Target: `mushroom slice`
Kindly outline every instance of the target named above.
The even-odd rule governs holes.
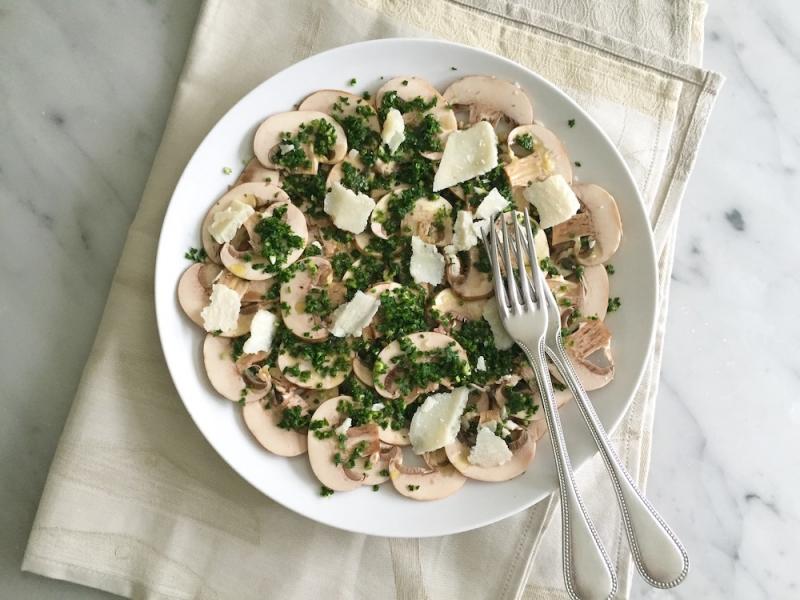
[[[371,109],[373,114],[366,119],[370,129],[380,132],[380,124],[371,103],[363,98],[345,91],[332,89],[324,89],[315,92],[306,97],[297,108],[301,111],[316,111],[328,114],[339,120],[357,114],[358,107],[367,107]]]
[[[484,467],[470,463],[468,459],[470,449],[458,439],[444,448],[451,464],[466,477],[482,481],[495,482],[506,481],[523,474],[534,457],[536,448],[536,440],[523,429],[524,442],[518,443],[516,448],[512,450],[512,455],[509,461],[501,465],[493,467]]]
[[[425,198],[417,199],[411,212],[404,217],[401,223],[401,229],[411,235],[416,235],[425,242],[441,247],[448,245],[452,242],[453,232],[452,206],[445,198],[440,197],[434,200]]]
[[[353,479],[347,475],[341,465],[334,463],[334,456],[339,450],[336,435],[321,440],[316,436],[314,430],[309,430],[307,437],[308,457],[313,472],[321,484],[335,491],[351,491],[361,486],[361,481]],[[337,427],[344,419],[337,409],[341,400],[352,401],[350,396],[336,396],[322,403],[313,414],[312,421],[324,420],[332,427]]]
[[[270,289],[275,285],[277,285],[276,280],[273,278],[271,279],[256,281],[250,281],[246,291],[242,296],[242,302],[245,303],[259,302],[260,303],[265,301],[265,298]]]
[[[598,265],[605,262],[616,252],[622,237],[622,222],[614,197],[598,185],[591,183],[578,183],[572,189],[591,218],[591,230],[588,234],[595,242],[587,252],[581,249],[580,242],[576,242],[576,259],[583,265]],[[562,224],[565,228],[569,227],[570,220]],[[554,226],[553,231],[554,237],[556,232]],[[578,213],[573,219],[582,213]]]
[[[290,457],[301,455],[307,451],[308,434],[289,429],[285,429],[278,426],[282,419],[284,407],[271,405],[266,398],[256,402],[245,403],[242,412],[245,424],[260,445],[269,451],[279,456]]]
[[[297,337],[307,342],[320,342],[328,339],[330,334],[320,315],[306,312],[306,299],[312,290],[325,290],[331,283],[333,277],[331,263],[326,259],[318,256],[305,259],[289,280],[282,284],[280,290],[281,311],[285,326]]]
[[[411,101],[420,96],[426,103],[430,102],[433,98],[437,98],[437,106],[443,97],[434,86],[424,79],[414,76],[399,76],[391,79],[384,84],[376,93],[376,105],[380,107],[382,104],[384,95],[391,91],[395,92],[398,98],[407,101]]]
[[[329,390],[341,384],[350,372],[351,368],[351,357],[333,352],[326,357],[324,366],[329,368],[340,361],[346,363],[346,367],[333,373],[328,372],[324,373],[317,370],[308,358],[295,356],[286,350],[282,350],[278,357],[277,365],[286,380],[299,387],[314,390]]]
[[[508,81],[489,76],[467,76],[450,85],[444,93],[444,99],[450,105],[456,107],[469,107],[468,123],[473,124],[482,120],[489,121],[500,132],[509,130],[505,127],[498,127],[504,118],[515,125],[525,125],[533,122],[533,109],[530,99],[518,84]]]
[[[428,104],[434,97],[437,102],[425,114],[432,114],[442,127],[439,137],[443,144],[449,134],[457,129],[458,124],[456,118],[455,113],[435,87],[422,78],[410,76],[409,77],[399,76],[388,81],[376,92],[376,104],[379,108],[383,102],[383,97],[389,92],[395,92],[398,98],[407,101],[411,101],[419,97]],[[403,114],[404,121],[408,124],[415,124],[420,118],[420,114],[413,112]],[[427,152],[422,155],[431,160],[437,160],[441,158],[442,152]]]
[[[394,429],[381,427],[379,430],[379,435],[380,441],[393,446],[410,446],[409,429],[405,427],[396,430]]]
[[[582,311],[582,307],[585,302],[585,287],[579,283],[567,280],[560,276],[544,279],[554,295],[557,304],[561,310],[562,320],[577,308]]]
[[[572,162],[562,142],[553,132],[542,125],[538,123],[515,128],[509,134],[507,142],[508,152],[512,159],[506,169],[512,186],[525,185],[530,181],[539,178],[545,178],[554,174],[561,174],[568,184],[572,185],[573,177]],[[533,151],[523,158],[518,158],[515,153],[514,148],[520,146],[516,141],[522,134],[532,137]]]
[[[378,200],[370,217],[370,228],[373,234],[378,237],[384,239],[388,239],[389,235],[382,223],[389,214],[389,202],[393,196],[407,189],[408,185],[398,185]]]
[[[332,189],[335,183],[339,183],[348,189],[344,182],[345,165],[349,165],[363,176],[368,176],[368,169],[363,163],[357,150],[353,149],[348,152],[344,160],[331,168],[326,180],[326,189]],[[388,190],[375,188],[368,193],[374,199],[379,199],[386,194]],[[359,190],[351,190],[356,192]]]
[[[344,449],[341,454],[344,461],[352,457],[353,461],[350,467],[345,461],[342,469],[348,477],[365,485],[371,485],[384,482],[388,479],[387,475],[381,476],[379,471],[388,467],[388,457],[385,452],[382,466],[376,466],[380,461],[381,445],[378,436],[378,426],[374,423],[369,423],[364,425],[347,429],[346,434],[347,438]]]
[[[472,248],[468,251],[468,260],[461,260],[460,265],[461,269],[460,273],[456,275],[451,272],[451,269],[447,269],[447,278],[453,291],[465,300],[474,300],[487,298],[493,294],[494,288],[491,278],[490,272],[481,270],[477,268],[480,256],[482,246],[479,245]]]
[[[409,467],[404,465],[402,452],[401,448],[394,448],[391,453],[389,463],[390,478],[396,490],[403,496],[420,501],[441,499],[451,495],[462,488],[467,479],[447,462],[435,466],[419,467]]]
[[[200,275],[203,269],[204,265],[199,263],[195,263],[187,269],[182,275],[179,281],[177,290],[178,300],[181,307],[187,316],[196,324],[203,327],[203,319],[201,315],[202,310],[209,304],[209,290],[202,285]]]
[[[322,112],[310,110],[301,110],[274,114],[263,121],[256,131],[253,144],[255,156],[265,167],[277,169],[286,169],[283,165],[276,164],[273,160],[276,150],[282,143],[282,137],[284,133],[296,134],[299,130],[301,125],[317,120],[323,120],[334,128],[336,135],[336,140],[330,156],[317,155],[311,144],[305,144],[303,149],[312,163],[310,172],[316,174],[316,161],[325,164],[334,164],[340,162],[344,157],[347,151],[347,139],[344,131],[338,123],[330,116]]]
[[[238,370],[233,358],[233,347],[230,339],[208,334],[204,340],[203,349],[204,364],[208,378],[215,390],[226,399],[236,402],[243,400],[245,403],[254,402],[264,397],[269,392],[268,388],[258,389],[247,387],[245,380]]]
[[[364,385],[371,388],[374,387],[373,374],[372,369],[365,364],[358,356],[354,356],[352,363],[352,367],[353,373],[359,381]]]
[[[588,320],[580,323],[576,331],[569,335],[565,342],[565,348],[580,381],[586,391],[591,391],[603,387],[613,379],[615,370],[610,348],[611,334],[606,325],[600,320]]]
[[[437,293],[432,302],[432,308],[458,322],[480,320],[486,303],[485,299],[470,300],[466,300],[456,294],[452,289],[447,288]]]
[[[609,295],[609,281],[607,271],[603,265],[590,265],[585,267],[581,281],[584,292],[584,296],[583,301],[579,304],[579,308],[582,314],[589,317],[595,317],[602,321],[606,317]]]
[[[279,171],[266,168],[254,157],[247,163],[234,184],[235,187],[241,184],[253,182],[270,184],[280,186],[280,175]]]
[[[252,182],[235,186],[223,195],[208,211],[203,221],[201,229],[201,235],[203,246],[210,260],[217,263],[221,262],[219,254],[222,244],[215,241],[208,230],[214,219],[214,215],[218,212],[226,209],[234,199],[250,205],[257,209],[261,208],[273,202],[279,201],[290,202],[289,197],[281,188],[274,184],[269,184],[265,182]]]
[[[400,340],[395,340],[385,347],[378,356],[376,363],[380,362],[386,368],[381,372],[374,368],[375,378],[375,389],[381,395],[388,398],[399,398],[401,393],[394,384],[394,380],[399,373],[396,365],[398,358],[404,355]],[[467,352],[452,338],[442,333],[430,331],[410,334],[402,338],[409,341],[418,352],[423,353],[419,358],[419,362],[431,362],[431,356],[424,354],[450,347],[455,351],[461,360],[468,364]],[[436,388],[440,385],[448,387],[454,382],[447,376],[435,384]],[[407,404],[425,390],[414,390],[405,399]]]

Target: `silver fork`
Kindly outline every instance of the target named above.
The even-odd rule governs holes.
[[[554,296],[547,285],[542,285],[550,318],[546,336],[545,351],[570,389],[587,426],[604,461],[617,497],[633,559],[641,576],[652,586],[664,589],[673,587],[681,583],[688,573],[689,565],[688,555],[677,537],[637,487],[616,454],[600,421],[564,349],[561,332],[560,312]],[[527,247],[532,247],[533,236],[529,229],[526,236]],[[540,280],[543,276],[537,272],[538,263],[533,267]]]
[[[499,268],[497,231],[494,223],[490,229],[490,241],[485,231],[483,237],[492,265],[498,310],[506,330],[524,352],[535,374],[541,397],[554,455],[559,484],[561,505],[563,574],[568,593],[574,600],[609,599],[616,593],[617,581],[609,559],[590,519],[577,489],[562,430],[545,357],[545,337],[548,327],[548,312],[541,278],[535,268],[537,264],[535,250],[532,243],[524,246],[518,230],[517,214],[515,210],[512,214],[515,230],[515,251],[518,269],[514,269],[511,258],[509,229],[502,212],[500,218],[503,229],[503,235],[501,255],[506,272],[505,285]],[[532,282],[525,267],[525,256],[534,268]],[[527,231],[531,231],[529,214],[525,210],[525,223]]]

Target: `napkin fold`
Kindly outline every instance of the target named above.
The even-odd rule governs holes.
[[[659,311],[657,335],[644,379],[626,416],[612,437],[617,451],[641,486],[646,480],[672,261],[672,247],[682,195],[722,77],[687,64],[700,59],[704,2],[643,0],[623,4],[610,0],[473,1],[353,0],[207,0],[202,10],[164,134],[138,213],[129,232],[97,337],[55,457],[28,544],[23,569],[137,598],[369,598],[565,598],[560,563],[560,527],[555,496],[501,522],[467,533],[432,539],[386,539],[346,533],[309,521],[268,500],[240,479],[213,451],[194,426],[174,390],[161,356],[154,317],[152,277],[158,232],[171,192],[192,152],[216,120],[243,95],[272,74],[320,50],[364,39],[395,36],[438,37],[476,46],[501,54],[533,69],[569,93],[604,128],[628,162],[650,212],[659,251]],[[579,486],[596,490],[586,501],[620,576],[620,598],[627,597],[632,567],[602,464],[597,458],[578,472]]]

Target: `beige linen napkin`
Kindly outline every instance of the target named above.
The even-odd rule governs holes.
[[[152,277],[157,237],[168,199],[191,153],[214,122],[243,94],[278,70],[320,50],[363,39],[401,35],[441,37],[485,48],[527,65],[563,88],[599,121],[628,161],[650,210],[660,250],[661,311],[658,336],[646,377],[625,419],[614,435],[615,446],[639,482],[646,477],[671,260],[671,239],[684,187],[721,78],[680,61],[697,58],[704,4],[686,0],[663,4],[658,0],[629,3],[635,10],[617,10],[615,1],[527,2],[479,2],[349,0],[207,0],[200,16],[169,119],[137,216],[132,224],[97,337],[50,472],[27,549],[23,569],[137,598],[411,598],[562,598],[558,519],[546,527],[556,507],[553,498],[502,522],[465,534],[424,540],[392,540],[345,533],[311,522],[273,503],[242,481],[213,451],[194,426],[174,390],[160,352],[153,311]],[[593,461],[579,472],[581,486],[598,485],[588,503],[621,576],[621,597],[626,597],[631,569],[609,487],[604,487],[601,462]],[[618,38],[566,21],[571,18],[603,28]],[[533,5],[550,8],[549,14],[534,10]]]

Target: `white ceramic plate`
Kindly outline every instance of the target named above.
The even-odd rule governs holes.
[[[623,310],[608,317],[618,372],[611,385],[591,394],[599,416],[609,431],[619,422],[641,377],[653,330],[656,304],[656,275],[653,243],[645,211],[630,172],[608,138],[570,98],[539,76],[513,62],[474,48],[440,41],[409,39],[384,39],[345,46],[315,55],[271,77],[239,101],[214,127],[195,152],[178,183],[165,216],[156,260],[155,293],[158,326],[165,358],[176,387],[190,415],[211,445],[243,478],[272,499],[309,518],[342,529],[374,535],[409,537],[439,536],[473,529],[507,517],[536,503],[558,487],[548,437],[541,439],[531,469],[523,476],[505,483],[468,482],[456,495],[434,502],[416,502],[402,497],[387,484],[376,494],[367,487],[323,498],[305,456],[288,459],[272,455],[256,444],[242,422],[239,406],[216,395],[206,377],[201,358],[204,333],[184,316],[176,300],[176,284],[188,262],[182,257],[188,247],[200,244],[200,225],[209,206],[235,179],[243,159],[252,156],[252,132],[267,115],[288,110],[312,91],[328,88],[375,92],[381,83],[380,76],[415,75],[425,78],[442,90],[452,81],[469,74],[488,74],[519,82],[534,102],[535,117],[554,131],[583,166],[575,171],[581,180],[602,185],[617,199],[624,227],[623,241],[612,261],[617,270],[611,281],[613,295],[623,297]],[[574,466],[583,464],[596,452],[573,401],[560,411]],[[233,167],[233,175],[223,176],[223,166]],[[578,125],[569,129],[566,121],[575,118]],[[346,84],[354,76],[358,83],[353,89]]]

